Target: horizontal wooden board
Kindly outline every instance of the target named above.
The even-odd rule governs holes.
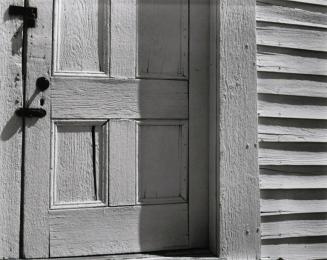
[[[326,144],[310,143],[261,143],[259,151],[259,164],[262,165],[327,165],[327,151]]]
[[[287,7],[287,2],[282,1],[283,5],[277,5],[278,2],[274,1],[273,2],[258,0],[256,8],[256,17],[257,21],[276,22],[274,23],[292,24],[306,26],[316,27],[323,28],[327,28],[327,13],[320,9],[325,9],[325,7],[321,7],[307,6],[301,5],[302,8],[295,8],[300,6],[289,4]]]
[[[306,27],[302,27],[283,25],[271,23],[267,23],[257,22],[257,44],[261,45],[270,46],[290,48],[307,50],[318,51],[327,51],[327,31],[324,29],[315,29]]]
[[[146,253],[124,254],[113,255],[99,256],[94,256],[74,257],[73,260],[134,260],[138,259],[159,260],[195,260],[193,259],[202,260],[227,260],[224,258],[219,258],[213,255],[209,250],[203,249],[198,249],[192,250],[184,250],[168,251],[152,252]],[[72,258],[50,258],[53,260],[72,260]]]
[[[327,98],[327,78],[323,77],[307,75],[290,74],[278,73],[269,73],[259,72],[258,75],[257,85],[258,87],[258,93],[299,96],[316,97]]]
[[[289,96],[273,95],[259,94],[258,101],[258,115],[261,117],[289,118],[310,119],[327,119],[327,111],[326,107],[327,103],[327,99],[319,98],[309,98]]]
[[[260,188],[263,189],[318,189],[327,188],[327,174],[325,175],[309,176],[289,176],[274,174],[275,175],[270,175],[262,174],[260,177]]]
[[[154,251],[161,249],[188,248],[188,209],[187,204],[172,204],[170,205],[131,207],[117,207],[82,210],[58,211],[50,211],[50,257],[68,256],[125,253]]]
[[[52,117],[57,118],[182,118],[180,119],[188,118],[188,85],[187,81],[160,80],[135,80],[125,81],[93,79],[92,80],[80,79],[56,78],[52,83],[51,102],[52,100]]]
[[[327,120],[310,120],[278,118],[259,118],[258,135],[259,141],[268,142],[327,142]]]
[[[327,199],[323,200],[315,199],[310,200],[310,199],[306,200],[286,199],[261,199],[260,205],[261,207],[261,216],[282,215],[290,214],[311,213],[318,213],[327,212]]]
[[[285,0],[283,1],[295,2],[302,3],[311,4],[320,5],[327,6],[327,4],[326,0]]]
[[[327,236],[327,214],[318,214],[318,217],[311,214],[307,215],[292,215],[276,216],[272,216],[262,217],[261,230],[261,235],[262,239],[271,239],[282,238],[297,237],[320,236]]]
[[[309,53],[305,53],[302,51],[287,51],[279,49],[273,48],[258,48],[257,59],[257,70],[260,71],[267,72],[290,73],[300,74],[315,75],[320,75],[327,76],[326,54],[321,53],[317,54]]]
[[[263,260],[265,259],[270,260],[274,259],[275,260],[280,259],[295,260],[304,259],[308,260],[315,259],[326,259],[327,251],[327,243],[317,243],[311,244],[286,244],[266,245],[262,245],[261,250],[261,255]]]

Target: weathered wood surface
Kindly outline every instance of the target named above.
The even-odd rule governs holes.
[[[285,95],[299,96],[314,97],[327,98],[327,87],[326,85],[327,81],[326,77],[313,76],[309,75],[290,74],[272,73],[259,73],[258,78],[258,93],[268,94]]]
[[[137,76],[143,78],[188,78],[188,37],[189,28],[188,13],[189,9],[187,0],[161,0],[157,1],[142,0],[138,2],[138,69]]]
[[[327,169],[325,166],[261,166],[260,169],[261,178],[260,179],[260,188],[263,189],[302,189],[327,189],[327,175],[326,177]]]
[[[265,245],[262,246],[262,259],[265,260],[272,259],[276,260],[280,259],[295,260],[304,259],[308,260],[319,259],[323,259],[327,256],[326,243],[303,243],[295,244],[285,243],[287,244]]]
[[[86,0],[74,1],[55,1],[56,6],[55,29],[54,73],[65,73],[80,74],[82,73],[109,74],[109,64],[108,50],[110,45],[108,44],[109,34],[109,13],[110,7],[108,1],[101,1],[91,2]]]
[[[286,1],[257,0],[256,13],[257,21],[272,22],[276,23],[297,25],[314,27],[321,28],[327,28],[327,18],[326,7],[319,6],[301,5],[301,8],[298,8],[300,3],[296,4]]]
[[[313,215],[306,215],[302,216],[296,215],[272,216],[268,216],[262,217],[261,232],[262,239],[275,239],[279,238],[302,237],[327,236],[327,231],[326,214],[315,214]]]
[[[294,214],[317,213],[327,212],[327,200],[309,200],[277,199],[261,199],[261,215],[264,216]]]
[[[302,3],[313,4],[318,5],[327,6],[326,0],[287,0],[285,1],[294,2]]]
[[[136,26],[137,16],[136,0],[118,0],[114,1],[111,1],[111,26],[111,40],[110,71],[110,75],[115,78],[134,78],[136,74],[136,68],[137,64],[136,62],[137,52],[136,48],[137,30]]]
[[[110,122],[110,138],[109,143],[111,144],[111,148],[109,151],[109,194],[109,206],[135,205],[136,201],[135,195],[137,187],[136,178],[137,170],[135,167],[137,158],[136,155],[137,151],[136,136],[136,124],[135,120],[118,120],[112,119]]]
[[[50,135],[51,131],[50,120],[50,89],[42,94],[36,91],[35,84],[37,78],[42,77],[50,78],[52,50],[51,46],[52,32],[52,15],[52,5],[50,1],[38,0],[30,0],[28,5],[37,7],[42,12],[38,12],[37,24],[41,25],[28,31],[27,53],[26,98],[30,107],[41,108],[45,109],[47,113],[46,117],[38,120],[34,118],[26,119],[26,136],[25,140],[26,144],[25,161],[24,205],[23,234],[23,242],[22,253],[24,257],[28,258],[49,256],[49,246],[48,242],[49,238],[48,220],[50,180]],[[44,105],[40,102],[41,98],[44,100]]]
[[[327,55],[326,53],[310,53],[298,50],[289,50],[285,51],[278,48],[264,47],[258,47],[257,59],[258,71],[269,72],[294,73],[298,74],[311,75],[318,75],[327,76],[327,67],[326,63]]]
[[[22,20],[15,18],[10,18],[8,12],[8,8],[10,4],[22,5],[22,1],[5,0],[0,2],[0,12],[1,16],[0,29],[0,39],[1,43],[0,54],[0,146],[0,258],[19,258],[20,209],[21,183],[22,137],[22,123],[21,119],[15,116],[15,110],[22,105],[22,72],[21,68],[22,64]]]
[[[61,78],[54,79],[52,89],[52,109],[53,117],[64,118],[160,118],[188,118],[188,85],[186,81],[148,80],[132,80],[128,81],[93,79],[72,79]]]
[[[261,117],[287,118],[302,119],[316,119],[327,120],[327,111],[326,107],[327,103],[327,99],[321,98],[302,97],[292,96],[274,95],[258,94],[258,115]]]
[[[327,113],[327,61],[326,20],[327,14],[326,1],[316,0],[257,0],[258,85],[258,92],[259,138],[261,142],[259,153],[261,198],[262,234],[263,241],[262,250],[262,259],[310,259],[325,258],[327,254],[327,246],[326,242],[327,232],[327,181],[326,177],[327,153],[327,129],[326,125]]]
[[[323,142],[327,142],[327,122],[324,120],[308,120],[304,119],[274,118],[259,118],[259,122],[258,137],[261,142],[316,142],[318,143]]]
[[[70,260],[68,259],[77,260],[123,260],[128,259],[133,260],[138,259],[161,260],[172,260],[176,259],[183,260],[190,260],[194,259],[201,260],[226,260],[226,259],[215,257],[209,250],[205,249],[198,249],[192,250],[177,250],[157,252],[142,253],[128,254],[110,255],[100,256],[91,256],[68,258],[51,258],[57,260]]]
[[[219,136],[216,158],[218,179],[217,178],[219,197],[216,206],[219,215],[217,250],[220,256],[232,259],[259,259],[260,255],[259,180],[258,176],[257,145],[256,69],[255,64],[256,56],[255,13],[255,1],[226,0],[222,1],[213,1],[218,19],[212,40],[215,49],[214,72],[217,90],[216,97],[217,110],[213,114],[218,116],[217,129]]]
[[[259,151],[259,164],[262,165],[327,165],[327,146],[324,142],[323,144],[319,143],[261,143]]]
[[[310,27],[305,27],[285,25],[278,25],[271,23],[266,23],[258,22],[257,27],[257,44],[266,46],[270,46],[288,48],[307,50],[318,51],[327,51],[327,31],[324,29],[314,29]]]
[[[125,252],[153,251],[162,249],[164,244],[164,249],[184,248],[188,248],[188,213],[187,204],[173,204],[169,205],[152,205],[132,207],[119,207],[96,209],[91,209],[82,212],[78,210],[60,211],[54,211],[50,213],[50,241],[51,247],[50,256],[55,257],[81,255],[110,254]]]

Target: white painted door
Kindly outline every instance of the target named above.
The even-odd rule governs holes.
[[[209,6],[206,0],[30,0],[29,5],[38,8],[37,28],[28,29],[26,89],[27,103],[32,107],[41,107],[47,111],[47,116],[39,120],[26,118],[25,141],[23,240],[22,246],[25,257],[55,257],[140,252],[148,251],[206,247],[208,234],[208,187],[207,164],[208,70]],[[43,92],[36,91],[35,82],[41,76],[49,78],[51,82],[50,88]]]

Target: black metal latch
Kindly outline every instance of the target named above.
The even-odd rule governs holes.
[[[42,118],[46,116],[46,110],[39,108],[20,108],[15,111],[15,112],[17,116],[22,117],[26,117],[31,118],[35,117],[38,118]]]
[[[9,8],[9,15],[12,16],[20,16],[24,18],[24,23],[25,23],[27,27],[34,28],[36,23],[37,15],[37,8],[33,7],[27,7],[10,5]]]

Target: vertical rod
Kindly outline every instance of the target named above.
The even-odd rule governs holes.
[[[25,162],[26,142],[25,144],[26,138],[26,121],[25,117],[22,117],[22,141],[21,174],[21,182],[20,205],[20,230],[19,237],[20,235],[19,244],[19,254],[20,258],[25,258],[24,251],[24,218],[25,190]],[[26,94],[27,64],[27,57],[28,35],[28,27],[26,21],[25,23],[26,18],[24,16],[23,21],[23,25],[22,60],[22,84],[23,102],[23,107],[26,108]],[[24,7],[29,7],[29,0],[24,0]]]

